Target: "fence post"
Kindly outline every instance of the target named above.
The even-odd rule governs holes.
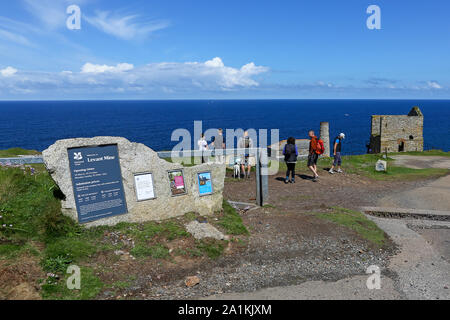
[[[262,196],[261,187],[261,182],[262,178],[261,173],[261,167],[260,154],[259,149],[256,149],[255,156],[256,161],[255,165],[256,169],[256,201],[258,206],[263,206]]]
[[[263,148],[261,149],[260,150],[260,160],[261,168],[260,172],[261,176],[260,180],[261,186],[261,206],[262,206],[268,203],[269,197],[268,175],[268,152],[267,148]]]
[[[269,192],[268,187],[268,160],[267,149],[263,148],[258,148],[255,155],[256,159],[256,197],[257,205],[264,206],[268,201]]]

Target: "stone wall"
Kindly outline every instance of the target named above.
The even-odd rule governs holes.
[[[410,112],[409,115],[376,115],[372,116],[372,121],[370,145],[371,151],[373,153],[385,152],[414,151],[423,151],[423,146],[424,142],[423,137],[423,116],[418,107],[414,107]]]
[[[156,152],[141,143],[133,143],[122,137],[96,137],[94,138],[83,138],[59,140],[43,152],[44,162],[50,174],[66,197],[62,204],[63,213],[77,220],[77,213],[69,164],[67,149],[75,147],[84,147],[117,144],[124,191],[128,210],[127,214],[110,217],[87,223],[88,227],[98,225],[111,225],[121,222],[139,222],[151,220],[161,220],[182,215],[188,212],[196,212],[202,215],[209,215],[222,209],[223,192],[225,173],[225,164],[204,164],[191,167],[184,167],[180,164],[170,163],[163,159],[159,158]],[[147,172],[153,173],[154,187],[156,198],[151,200],[137,202],[134,181],[134,174]],[[168,170],[183,169],[184,177],[187,195],[172,196],[169,186]],[[196,174],[205,171],[211,171],[213,183],[214,194],[200,197]]]

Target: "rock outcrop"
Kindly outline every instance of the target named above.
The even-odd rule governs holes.
[[[122,222],[140,222],[152,220],[161,220],[182,215],[188,212],[196,212],[202,215],[210,215],[222,208],[223,192],[225,173],[225,165],[212,163],[198,165],[190,167],[185,167],[176,163],[171,163],[158,157],[157,153],[143,144],[133,143],[122,137],[96,137],[92,138],[82,138],[59,140],[43,152],[43,156],[46,167],[54,180],[65,195],[65,199],[62,204],[63,213],[77,220],[77,213],[72,182],[67,149],[72,148],[117,144],[123,185],[128,210],[127,214],[109,217],[86,223],[87,227],[99,225],[112,225]],[[134,181],[134,174],[149,172],[153,173],[155,199],[137,202]],[[182,169],[187,193],[180,196],[172,196],[169,183],[168,170]],[[211,171],[213,186],[213,194],[200,197],[196,173]]]

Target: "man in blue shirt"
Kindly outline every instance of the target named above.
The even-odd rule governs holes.
[[[340,133],[339,136],[334,139],[334,146],[333,150],[334,160],[333,164],[330,170],[329,171],[330,174],[334,174],[335,172],[342,173],[341,166],[342,159],[341,158],[342,140],[346,138],[344,133]],[[337,171],[334,171],[334,167],[338,167]]]

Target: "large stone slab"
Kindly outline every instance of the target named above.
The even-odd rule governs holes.
[[[99,225],[113,225],[120,222],[140,222],[152,220],[161,220],[182,215],[188,212],[196,212],[202,215],[210,215],[222,208],[223,192],[225,173],[225,165],[213,163],[186,167],[176,163],[171,163],[158,157],[157,153],[143,144],[131,142],[123,137],[109,137],[82,138],[59,140],[43,152],[44,162],[50,174],[66,197],[62,204],[62,209],[64,214],[78,220],[68,156],[67,148],[98,146],[116,144],[118,149],[121,173],[128,213],[85,223],[87,227]],[[137,202],[134,180],[134,174],[153,172],[155,199]],[[168,170],[183,169],[187,194],[173,197],[171,193],[169,183]],[[212,175],[213,187],[213,194],[201,197],[199,193],[197,178],[197,173],[210,171]]]

